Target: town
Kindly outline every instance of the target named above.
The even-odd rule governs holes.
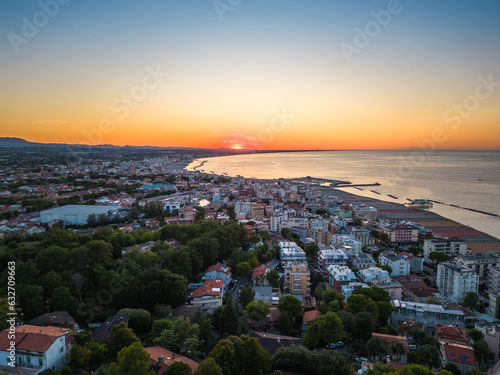
[[[63,157],[56,153],[0,153],[0,258],[1,270],[0,374],[350,374],[480,374],[497,371],[500,361],[500,240],[436,214],[430,209],[356,196],[319,181],[304,179],[256,179],[204,171],[202,163],[187,169],[195,160],[218,155],[188,148],[181,151],[116,154],[109,152]],[[7,283],[11,261],[15,263],[15,363],[9,337]]]

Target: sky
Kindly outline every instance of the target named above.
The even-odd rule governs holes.
[[[30,1],[0,0],[0,136],[22,138],[34,142],[262,149],[500,149],[500,2],[495,0],[386,1],[370,0],[152,0],[144,1],[50,0]]]

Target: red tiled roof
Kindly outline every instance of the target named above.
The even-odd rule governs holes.
[[[264,275],[269,268],[268,266],[264,265],[262,266],[260,266],[253,269],[252,276],[253,277]]]
[[[457,363],[463,365],[471,366],[475,366],[474,350],[470,347],[462,345],[450,343],[442,343],[448,360],[450,362]]]
[[[208,279],[210,280],[205,280],[205,281],[202,287],[193,291],[192,296],[195,298],[206,296],[217,296],[222,294],[222,289],[224,282],[223,280],[219,279]]]
[[[320,312],[317,310],[311,310],[313,311],[308,311],[304,313],[304,322],[308,322],[320,316]]]
[[[221,263],[218,263],[218,264],[210,266],[207,270],[206,272],[208,273],[209,272],[216,271],[228,274],[231,272],[231,268]]]
[[[372,335],[376,337],[378,337],[390,342],[400,342],[404,347],[406,352],[409,352],[409,348],[408,341],[406,337],[392,335],[377,333],[373,333]]]
[[[199,363],[196,362],[188,358],[174,353],[161,347],[150,347],[145,349],[150,355],[153,365],[158,365],[163,368],[157,373],[160,374],[164,373],[167,367],[175,362],[183,362],[189,365],[194,373],[198,369]],[[164,362],[158,362],[159,357],[163,356]]]
[[[45,353],[52,344],[57,340],[59,336],[64,336],[66,332],[61,332],[61,335],[47,334],[46,333],[22,332],[22,330],[18,331],[16,327],[15,343],[16,342],[15,348],[19,350],[23,350],[40,353]],[[7,351],[10,346],[9,332],[8,328],[0,333],[0,350]]]
[[[453,341],[457,341],[462,342],[466,344],[468,343],[468,339],[464,331],[457,327],[445,325],[435,325],[434,327],[439,340]]]

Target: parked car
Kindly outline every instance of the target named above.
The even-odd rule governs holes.
[[[409,350],[412,351],[417,351],[417,346],[413,344],[412,344],[410,345],[409,346]]]
[[[367,356],[367,352],[366,350],[362,350],[355,353],[355,354],[360,357],[365,357]]]
[[[357,362],[361,362],[360,363],[367,361],[367,358],[362,357],[358,357],[354,360]]]
[[[340,347],[345,345],[344,342],[340,341],[339,340],[336,344],[337,347]]]
[[[331,344],[327,345],[327,349],[328,348],[332,349],[337,347],[337,344],[335,343],[329,343]]]

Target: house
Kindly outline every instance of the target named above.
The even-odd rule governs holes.
[[[352,269],[356,269],[360,270],[365,269],[376,266],[376,263],[374,259],[369,255],[364,253],[360,253],[358,254],[354,254],[349,256],[349,262],[352,268]]]
[[[334,265],[329,265],[327,268],[328,275],[328,279],[330,283],[337,291],[341,290],[343,286],[347,285],[354,281],[357,281],[357,278],[350,268],[346,266]]]
[[[201,308],[204,313],[211,313],[213,310],[222,305],[223,296],[224,292],[224,280],[220,279],[210,279],[204,281],[203,285],[199,288],[193,291],[191,295],[192,297],[191,304]]]
[[[267,276],[270,272],[271,268],[266,265],[262,265],[253,269],[251,277],[252,282],[254,286],[270,286]]]
[[[224,286],[226,286],[232,281],[231,268],[221,263],[219,263],[209,267],[202,278],[202,280],[218,279],[224,281]]]
[[[61,369],[65,363],[65,358],[71,348],[71,343],[74,338],[69,335],[69,329],[60,327],[44,327],[29,325],[22,325],[15,328],[15,339],[12,338],[12,333],[9,328],[0,333],[0,372],[5,372],[9,374],[32,375],[39,374],[48,369],[51,369],[56,371]],[[11,357],[12,346],[11,341],[14,341],[15,355]]]
[[[439,342],[440,346],[440,352],[445,362],[455,364],[459,369],[463,375],[464,375],[472,371],[476,366],[474,352],[473,348],[469,346],[445,342]]]
[[[404,259],[408,261],[410,265],[410,272],[416,273],[420,274],[423,273],[423,258],[421,257],[417,257],[407,252],[402,252],[398,254]]]
[[[65,327],[75,331],[79,330],[79,326],[71,315],[66,311],[55,311],[50,313],[46,313],[31,320],[30,323],[31,325],[40,326],[44,326]]]
[[[292,345],[299,346],[303,346],[303,339],[299,338],[273,334],[262,332],[250,331],[249,336],[257,339],[260,343],[262,347],[272,355],[274,355],[278,349],[284,347],[288,347]]]
[[[150,347],[143,349],[148,352],[150,356],[150,358],[153,368],[157,375],[163,374],[169,366],[175,362],[182,362],[188,364],[191,368],[192,372],[195,372],[199,368],[199,363],[193,360],[170,351],[158,346],[156,347]]]
[[[369,268],[360,270],[358,273],[358,276],[361,281],[366,283],[370,283],[372,279],[379,278],[383,278],[390,279],[390,276],[388,272],[378,267],[371,267]]]
[[[398,342],[402,345],[404,349],[404,353],[400,353],[402,354],[396,358],[393,354],[392,360],[402,363],[407,363],[407,359],[406,355],[409,351],[409,345],[408,340],[406,337],[394,335],[385,334],[377,333],[374,332],[372,335],[373,337],[377,337],[382,339],[390,343],[394,342]]]
[[[443,325],[437,324],[433,327],[435,328],[435,335],[437,340],[442,342],[453,343],[463,345],[467,345],[469,342],[464,330],[460,329],[460,328],[448,325]]]
[[[403,286],[396,281],[390,278],[375,278],[371,280],[371,282],[373,288],[377,287],[383,289],[388,292],[389,295],[392,300],[401,300],[402,296],[402,292]]]
[[[383,265],[389,266],[392,270],[390,275],[393,277],[397,276],[406,275],[410,274],[410,265],[409,261],[405,259],[391,251],[385,250],[380,253],[379,257],[379,261],[380,265],[385,266]]]
[[[321,315],[319,311],[317,310],[310,310],[312,311],[307,311],[304,313],[303,322],[303,332],[302,334],[304,335],[307,325],[309,322],[317,318]]]
[[[93,340],[99,342],[107,343],[113,327],[123,322],[127,324],[131,317],[124,315],[112,315],[105,320],[91,335]]]

